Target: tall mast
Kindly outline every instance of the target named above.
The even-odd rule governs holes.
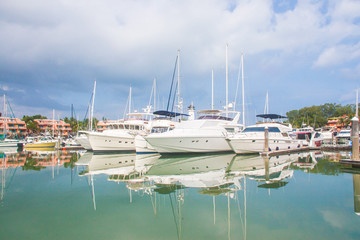
[[[90,131],[92,131],[93,127],[93,117],[94,103],[95,95],[96,85],[96,81],[95,79],[93,93],[91,108],[91,110],[90,117],[91,115],[90,119],[91,117],[90,122]]]
[[[243,124],[245,128],[245,97],[244,82],[244,64],[243,53],[241,56],[242,73],[242,93],[243,109]]]
[[[359,89],[357,89],[356,100],[356,115],[354,115],[358,118],[359,118],[359,114],[358,109],[359,102],[358,97]]]
[[[228,117],[228,44],[226,44],[226,117]]]
[[[154,78],[154,85],[153,83],[154,87],[154,111],[156,111],[156,78]]]
[[[178,56],[177,63],[177,78],[178,78],[177,82],[178,84],[177,88],[178,92],[177,90],[178,100],[178,109],[181,114],[183,112],[181,96],[180,95],[180,48],[177,53],[177,58]]]
[[[54,139],[55,127],[55,111],[53,108],[53,124],[52,128],[53,126],[52,136]]]
[[[129,115],[131,112],[131,100],[132,88],[130,85],[129,94]]]
[[[213,111],[214,107],[214,72],[212,68],[212,97],[211,108]]]
[[[4,133],[3,131],[4,138],[6,138],[7,128],[7,118],[6,120],[7,114],[6,100],[6,96],[5,93],[3,97],[4,99]]]

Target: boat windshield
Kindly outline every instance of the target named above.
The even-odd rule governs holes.
[[[151,131],[151,133],[160,133],[167,132],[169,128],[167,127],[153,127]]]
[[[249,127],[247,128],[246,128],[242,131],[245,132],[263,132],[265,131],[265,127]],[[281,132],[279,128],[275,127],[269,127],[269,132]]]
[[[227,117],[221,116],[207,115],[203,115],[205,116],[201,116],[197,119],[209,119],[224,120],[231,121],[234,119]]]

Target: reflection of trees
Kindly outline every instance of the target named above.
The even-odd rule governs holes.
[[[71,157],[69,162],[64,162],[64,167],[66,168],[70,167],[72,170],[75,166],[76,161],[77,163],[78,157],[77,153],[73,153]]]
[[[28,170],[32,170],[39,171],[44,168],[46,167],[38,165],[38,162],[35,158],[34,160],[31,156],[27,156],[29,157],[26,157],[26,160],[23,166],[22,165],[22,170],[26,171]]]

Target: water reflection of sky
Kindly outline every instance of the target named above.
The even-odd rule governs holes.
[[[4,239],[24,238],[29,239],[51,238],[56,239],[84,239],[113,239],[124,238],[139,239],[257,239],[261,238],[274,239],[294,238],[317,239],[358,239],[360,235],[359,225],[360,219],[354,212],[354,184],[360,184],[351,174],[343,171],[343,166],[337,162],[341,154],[318,152],[272,157],[268,159],[256,155],[238,156],[233,154],[195,155],[168,157],[129,154],[101,155],[57,152],[39,153],[34,152],[3,155],[0,163],[2,175],[1,186],[0,224],[3,226],[0,235]],[[345,152],[342,157],[347,157]]]

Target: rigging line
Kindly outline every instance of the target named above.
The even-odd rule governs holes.
[[[239,69],[237,81],[237,84],[235,96],[234,103],[234,110],[235,112],[237,99],[238,93],[239,83],[240,79],[241,65],[242,64],[240,60]]]
[[[236,199],[237,205],[239,212],[240,219],[242,228],[244,232],[244,223],[242,218],[242,214],[240,204],[238,193],[238,191],[236,191]]]
[[[172,92],[173,85],[175,76],[177,63],[178,59],[178,55],[176,58],[176,59],[173,73],[171,86],[169,95],[167,107],[167,111],[169,110],[169,106]]]
[[[87,110],[83,120],[84,122],[86,118],[87,117],[90,106],[92,101],[93,93],[92,93],[90,98]]]
[[[178,89],[177,90],[178,85],[176,80],[176,82],[174,92],[173,101],[171,111],[175,111],[173,110],[174,108],[175,101],[176,95],[176,93]]]

